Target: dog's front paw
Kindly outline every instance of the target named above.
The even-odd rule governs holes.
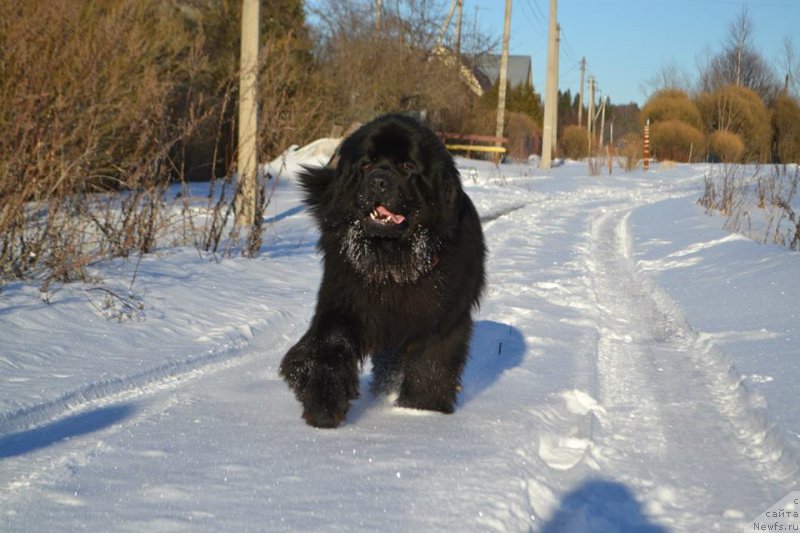
[[[452,414],[454,411],[454,400],[447,398],[423,397],[410,397],[401,393],[396,402],[397,407],[421,410],[436,411],[446,414]]]
[[[357,390],[350,390],[334,372],[321,370],[314,373],[308,381],[300,397],[303,408],[303,418],[309,425],[320,428],[335,428],[343,422],[349,409],[350,400],[358,395]]]
[[[335,368],[308,360],[288,359],[282,364],[281,373],[303,406],[303,419],[311,426],[322,428],[335,428],[344,420],[349,409],[350,401],[358,397],[358,380],[356,371],[344,368]]]

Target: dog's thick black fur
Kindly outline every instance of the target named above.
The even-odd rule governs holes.
[[[303,406],[303,419],[314,427],[337,427],[345,418],[351,401],[359,396],[359,367],[365,357],[373,356],[373,389],[380,392],[396,386],[399,390],[398,406],[453,413],[472,330],[471,309],[477,305],[484,285],[485,249],[480,221],[473,204],[462,189],[459,174],[446,148],[433,132],[413,119],[395,114],[379,117],[358,129],[341,144],[336,158],[325,168],[307,168],[299,178],[320,231],[319,247],[323,254],[324,270],[315,313],[309,329],[284,357],[279,370]]]

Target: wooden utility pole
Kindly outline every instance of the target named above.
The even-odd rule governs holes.
[[[509,49],[511,12],[512,0],[506,0],[505,5],[505,15],[503,39],[503,44],[500,67],[499,78],[497,114],[496,125],[497,146],[502,146],[502,142],[498,139],[503,137],[505,122],[505,109],[507,77],[507,72]]]
[[[236,225],[242,227],[252,225],[255,221],[257,194],[256,180],[257,176],[257,79],[260,23],[260,0],[242,0],[240,67],[240,86],[238,124],[238,193],[236,199]]]
[[[551,110],[552,115],[551,119],[552,129],[552,148],[554,152],[557,152],[558,126],[558,107],[559,99],[557,82],[556,81],[555,93],[555,104]],[[560,24],[556,24],[556,42],[555,46],[556,50],[554,55],[555,61],[556,80],[558,79],[560,50]]]
[[[455,54],[460,68],[461,44],[462,24],[463,4],[463,0],[457,0],[456,27],[456,33]]]
[[[447,16],[444,22],[441,27],[437,40],[437,46],[440,47],[442,46],[443,40],[451,20],[456,6],[459,2],[459,0],[452,0],[450,8]]]
[[[557,4],[556,0],[550,0],[549,28],[548,33],[548,55],[546,84],[542,150],[540,167],[550,169],[551,163],[553,147],[553,135],[554,123],[557,119],[557,94],[558,88],[557,55]]]
[[[580,84],[579,95],[578,118],[578,125],[582,125],[582,119],[584,96],[584,81],[585,73],[586,61],[584,56],[581,61],[581,71]]]
[[[382,0],[375,0],[376,14],[376,22],[375,24],[377,33],[380,32],[382,27]]]
[[[589,141],[589,156],[591,156],[592,151],[594,127],[594,115],[595,93],[595,80],[594,76],[589,76],[589,100],[587,116],[587,126]]]
[[[605,120],[606,106],[608,102],[608,96],[606,96],[602,103],[601,108],[601,124],[600,128],[599,147],[603,148],[604,144],[604,132]]]

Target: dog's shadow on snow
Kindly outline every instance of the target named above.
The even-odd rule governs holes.
[[[505,371],[517,366],[522,362],[526,348],[524,339],[520,331],[511,325],[492,321],[483,320],[475,323],[470,348],[469,358],[462,375],[462,390],[459,394],[456,410],[477,398],[493,385]],[[381,393],[376,394],[371,391],[372,375],[363,374],[360,381],[361,398],[353,402],[347,418],[347,424],[356,423],[367,411],[384,402],[389,401],[388,397]]]
[[[641,505],[629,488],[625,485],[614,480],[594,479],[586,482],[565,495],[562,499],[556,513],[543,525],[541,533],[558,533],[572,531],[612,531],[646,533],[667,533],[666,529],[651,522],[645,515]]]
[[[469,359],[462,375],[462,389],[458,399],[459,405],[464,405],[474,400],[495,384],[504,372],[520,365],[523,359],[526,349],[524,337],[513,325],[486,320],[482,320],[475,323],[470,349]]]

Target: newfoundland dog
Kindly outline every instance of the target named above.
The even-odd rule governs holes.
[[[467,357],[472,327],[471,309],[477,305],[484,286],[485,249],[481,225],[474,206],[462,188],[459,174],[445,146],[433,132],[412,118],[391,113],[365,124],[342,142],[337,155],[326,168],[306,168],[300,177],[306,200],[320,230],[319,248],[322,252],[324,269],[315,312],[309,329],[284,357],[279,371],[302,404],[304,421],[315,427],[336,427],[345,419],[351,401],[359,396],[359,369],[364,358],[372,356],[374,392],[398,391],[397,406],[452,413]]]

